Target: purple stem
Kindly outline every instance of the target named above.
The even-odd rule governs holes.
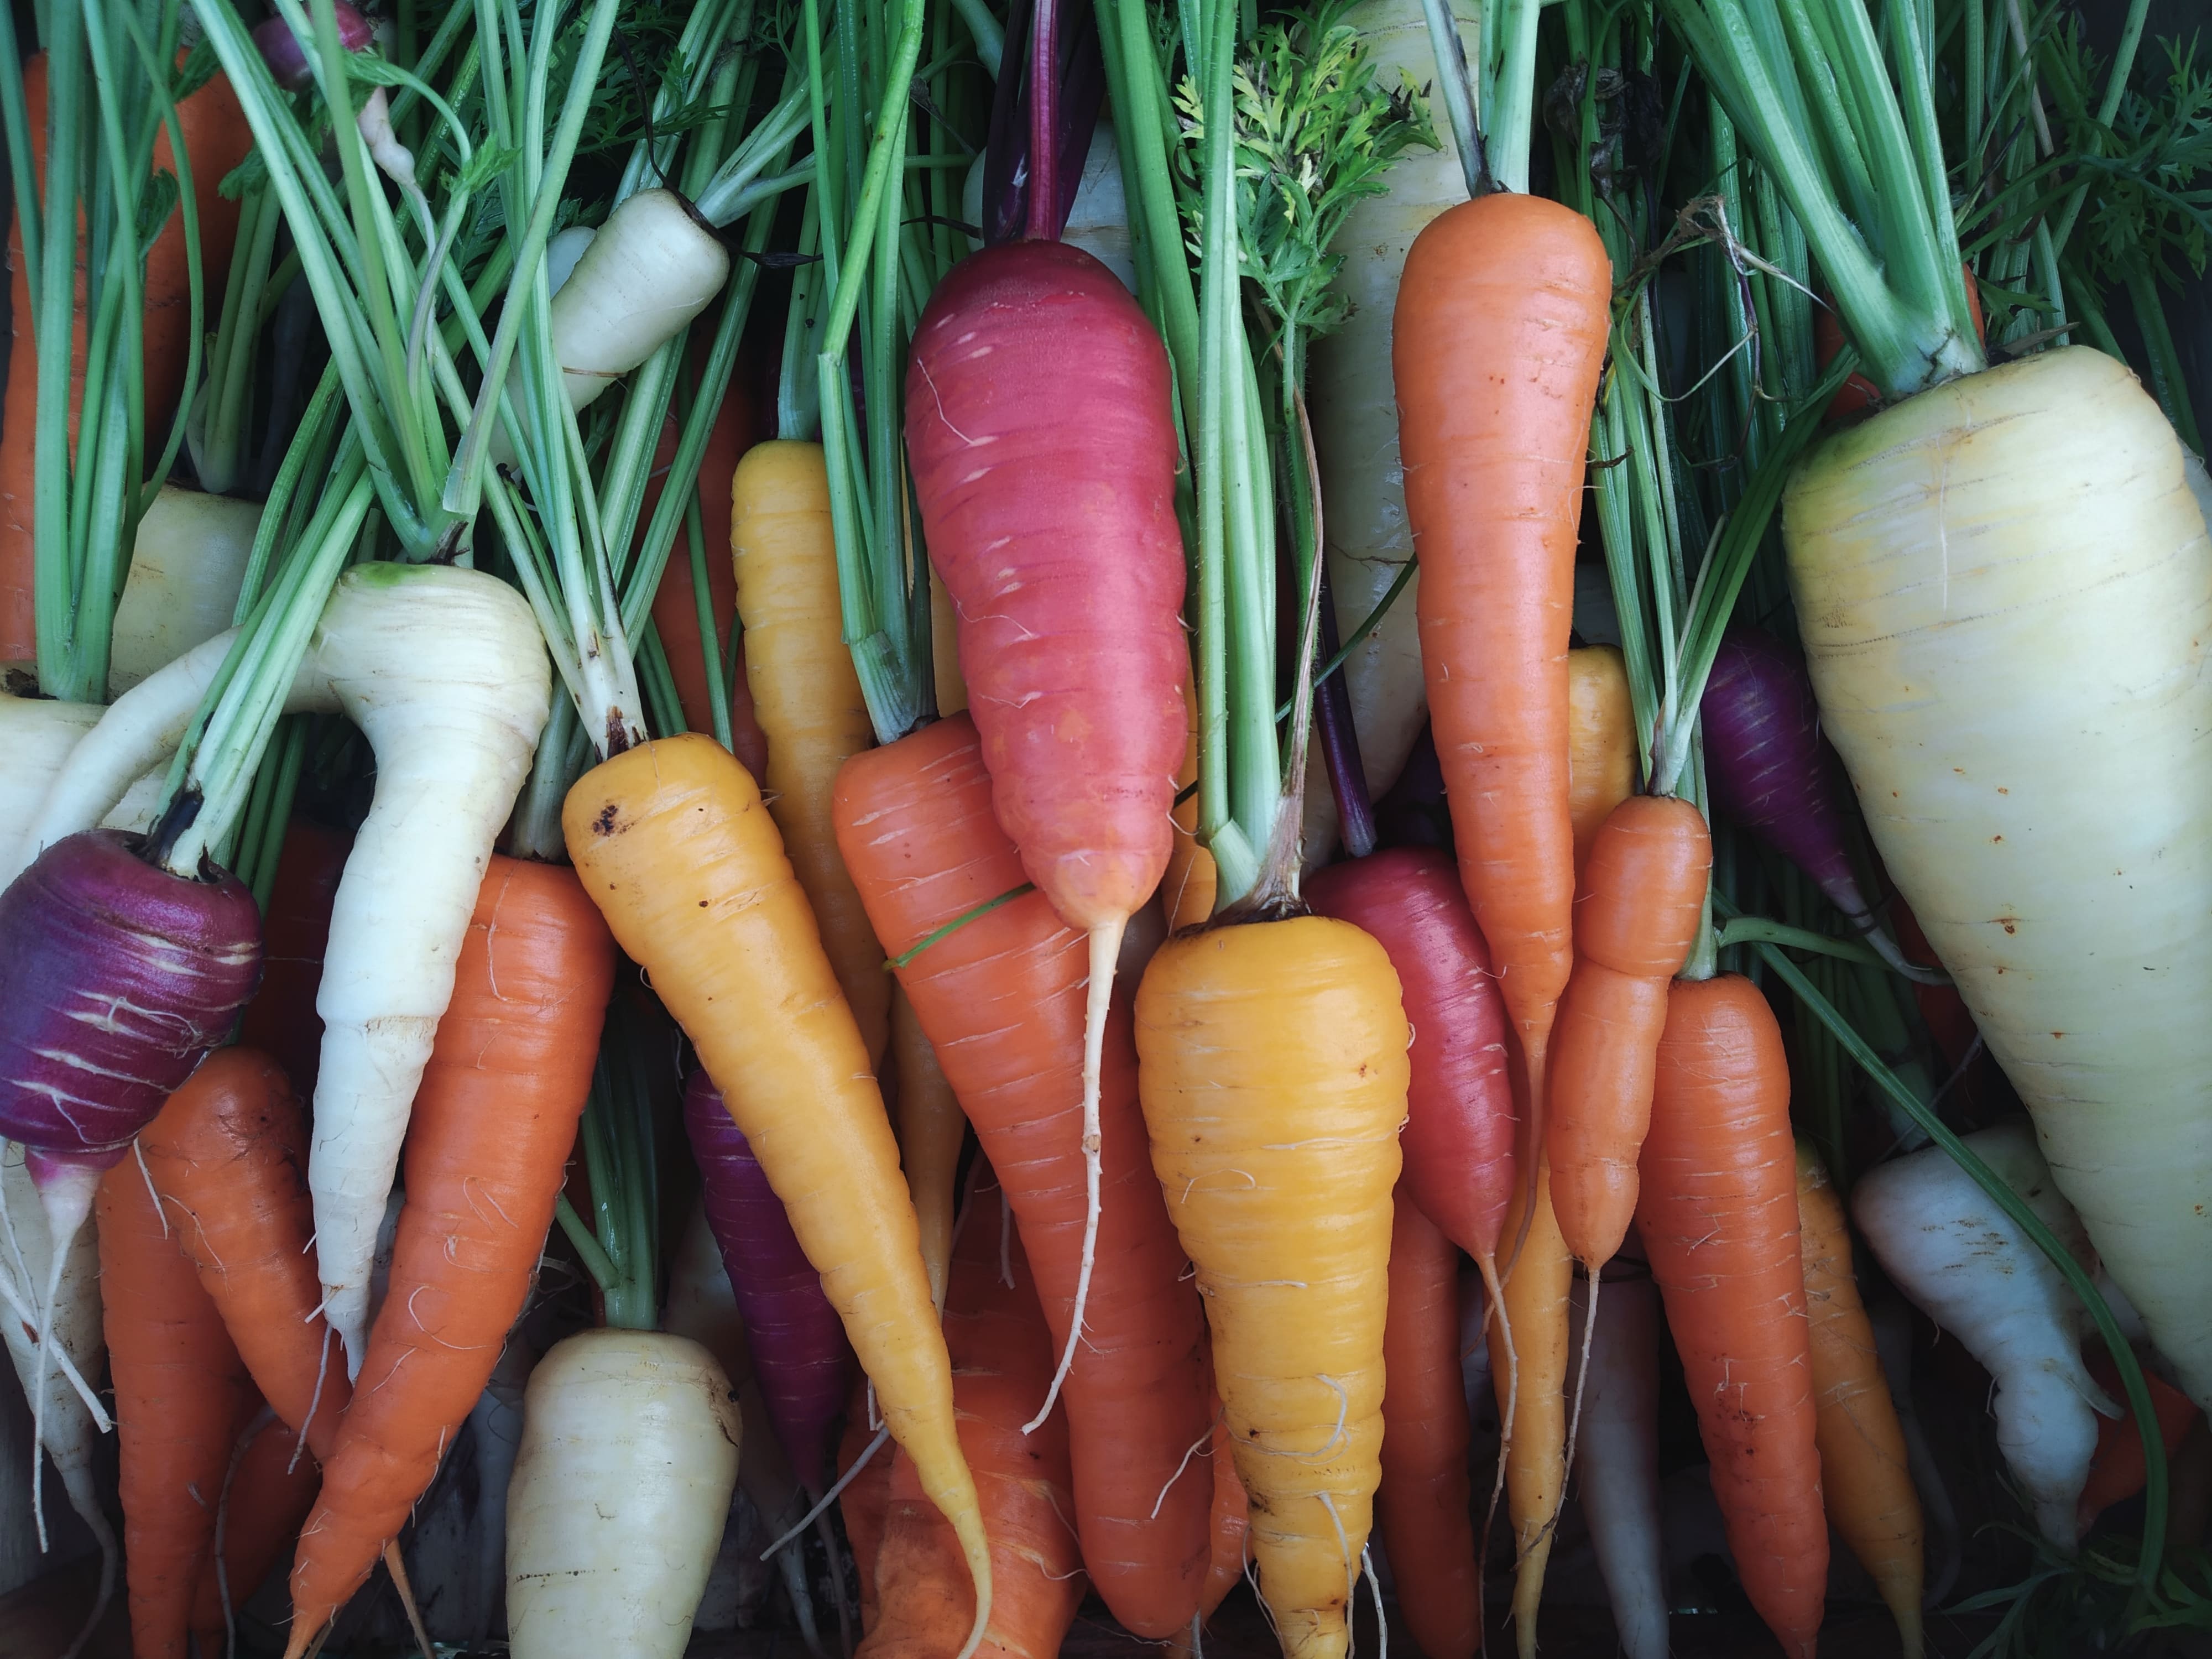
[[[1030,240],[1055,240],[1065,222],[1065,214],[1056,210],[1059,189],[1056,120],[1059,93],[1058,9],[1056,0],[1036,0],[1030,66],[1030,189],[1025,235]]]
[[[1060,67],[1052,118],[1055,132],[1053,200],[1044,239],[1057,239],[1064,226],[1079,184],[1104,94],[1103,68],[1097,36],[1095,14],[1086,7],[1066,32],[1054,23]],[[996,88],[986,149],[981,232],[986,246],[996,246],[1024,234],[1036,240],[1031,206],[1035,139],[1030,76],[1003,67]],[[1009,41],[1028,38],[1030,19],[1030,0],[1014,0],[1006,21]]]
[[[791,1226],[787,1211],[708,1075],[694,1071],[684,1096],[684,1124],[702,1172],[703,1206],[738,1301],[769,1415],[786,1452],[810,1493],[821,1491],[833,1449],[831,1430],[845,1405],[851,1355],[842,1322]]]

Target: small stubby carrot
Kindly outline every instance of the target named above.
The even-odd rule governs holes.
[[[1796,1150],[1797,1200],[1822,1488],[1829,1522],[1865,1567],[1896,1620],[1905,1659],[1917,1659],[1923,1650],[1923,1525],[1919,1499],[1910,1474],[1907,1446],[1854,1273],[1845,1209],[1815,1151],[1801,1140]]]
[[[1011,1201],[1056,1342],[1066,1343],[1084,1273],[1087,1173],[1082,1150],[1083,1036],[1088,993],[1085,941],[1038,892],[1023,892],[1024,865],[994,812],[994,787],[973,721],[963,714],[855,757],[841,775],[836,804],[840,844],[915,1012]],[[1148,1639],[1168,1639],[1190,1625],[1206,1569],[1207,1487],[1195,1456],[1212,1420],[1205,1393],[1203,1310],[1151,1160],[1124,1005],[1107,1024],[1101,1049],[1098,1231],[1084,1330],[1063,1395],[1071,1425],[1076,1522],[1092,1584],[1124,1626]]]
[[[96,1200],[104,1319],[120,1449],[125,1572],[134,1659],[185,1659],[195,1593],[212,1548],[216,1504],[236,1435],[250,1414],[252,1382],[222,1320],[134,1158],[127,1158],[102,1176]]]
[[[895,1131],[921,1233],[921,1250],[935,1302],[943,1308],[950,1269],[955,1218],[957,1165],[968,1125],[953,1091],[902,988],[894,988],[890,1010],[891,1045],[896,1070]]]
[[[1208,1307],[1214,1365],[1240,1477],[1251,1501],[1250,1535],[1260,1589],[1289,1659],[1334,1659],[1348,1650],[1350,1601],[1359,1576],[1378,1482],[1391,1196],[1401,1169],[1398,1133],[1406,1115],[1410,1034],[1389,957],[1371,937],[1346,922],[1310,915],[1274,921],[1234,923],[1170,939],[1148,965],[1135,1001],[1139,1084],[1156,1173]]]
[[[307,1148],[307,1122],[280,1066],[255,1049],[233,1046],[210,1055],[139,1138],[139,1150],[181,1248],[195,1266],[259,1391],[278,1419],[303,1437],[319,1462],[330,1456],[351,1389],[321,1314],[322,1294],[312,1254],[312,1205],[305,1178]]]
[[[1502,1285],[1504,1317],[1487,1322],[1490,1368],[1504,1437],[1502,1454],[1507,1509],[1515,1545],[1514,1615],[1516,1651],[1524,1659],[1535,1654],[1541,1593],[1567,1477],[1568,1400],[1571,1340],[1569,1313],[1574,1279],[1573,1261],[1554,1217],[1549,1168],[1539,1166],[1533,1207],[1524,1235],[1520,1215],[1531,1200],[1517,1191],[1506,1222],[1509,1237],[1522,1237],[1522,1250]]]
[[[242,1016],[239,1041],[272,1056],[283,1066],[299,1099],[312,1099],[319,1070],[323,1022],[315,1008],[336,894],[351,844],[350,836],[297,816],[288,826],[264,916],[264,968],[261,985]]]
[[[1637,761],[1632,702],[1623,655],[1617,646],[1600,645],[1577,647],[1568,652],[1569,812],[1573,831],[1576,872],[1579,878],[1600,828],[1613,810],[1633,793],[1637,780]]]
[[[233,1449],[217,1522],[221,1571],[212,1552],[201,1574],[189,1625],[203,1656],[227,1651],[227,1631],[234,1626],[236,1614],[290,1550],[312,1508],[320,1481],[319,1465],[301,1449],[293,1432],[278,1421],[257,1411],[246,1429],[245,1444]]]
[[[430,1483],[446,1449],[484,1389],[534,1278],[591,1079],[614,972],[613,940],[570,870],[493,855],[456,961],[454,989],[415,1100],[405,1152],[404,1188],[387,1291],[291,1575],[295,1615],[287,1646],[295,1659],[365,1578]]]
[[[975,1644],[990,1615],[990,1562],[972,1479],[959,1449],[952,1409],[950,1366],[920,1252],[919,1231],[867,1051],[758,787],[735,758],[710,738],[690,734],[645,744],[609,759],[580,778],[564,802],[563,833],[581,884],[687,1035],[786,1207],[871,1379],[893,1436],[912,1455],[927,1491],[958,1534],[976,1590]]]
[[[1673,981],[1657,1060],[1651,1124],[1640,1161],[1637,1219],[1694,1403],[1730,1548],[1747,1597],[1793,1659],[1812,1659],[1823,1613],[1830,1547],[1823,1499],[1789,1102],[1789,1069],[1778,1024],[1759,988],[1740,975]]]
[[[1384,1345],[1386,1381],[1376,1522],[1395,1579],[1402,1619],[1427,1659],[1471,1659],[1481,1644],[1480,1587],[1468,1462],[1470,1427],[1459,1360],[1458,1249],[1419,1209],[1401,1182],[1395,1200]]]
[[[1433,734],[1450,795],[1462,878],[1498,966],[1528,1073],[1532,1108],[1540,1120],[1553,1012],[1571,973],[1574,870],[1568,738],[1572,579],[1589,421],[1607,339],[1613,269],[1591,222],[1553,201],[1505,191],[1459,204],[1431,221],[1408,252],[1396,299],[1392,341],[1407,517],[1422,570],[1417,611]]]
[[[1667,1018],[1669,981],[1683,967],[1696,940],[1711,861],[1711,839],[1699,808],[1686,799],[1643,795],[1623,799],[1600,827],[1579,884],[1574,914],[1576,963],[1555,1023],[1545,1145],[1552,1174],[1553,1204],[1562,1234],[1576,1259],[1595,1272],[1618,1251],[1635,1214],[1638,1157],[1650,1117],[1656,1053]]]
[[[1073,1503],[1066,1415],[1056,1413],[1032,1434],[1022,1429],[1052,1376],[1054,1354],[1031,1273],[1017,1237],[1000,1251],[1000,1191],[994,1182],[975,1183],[952,1266],[945,1317],[963,1451],[975,1476],[994,1561],[994,1610],[984,1638],[988,1651],[1011,1659],[1056,1659],[1085,1593],[1083,1563],[1067,1515]],[[902,1454],[890,1469],[885,1527],[875,1564],[877,1617],[859,1652],[866,1659],[942,1659],[957,1650],[973,1620],[957,1540],[923,1495],[910,1461]]]

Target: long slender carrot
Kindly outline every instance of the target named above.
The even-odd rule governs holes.
[[[1614,809],[1599,830],[1581,878],[1575,908],[1575,966],[1556,1020],[1545,1145],[1552,1173],[1553,1203],[1562,1235],[1574,1257],[1594,1273],[1618,1251],[1635,1213],[1638,1156],[1650,1121],[1656,1051],[1667,1018],[1668,981],[1682,969],[1697,936],[1711,860],[1711,839],[1698,806],[1680,799],[1632,795]]]
[[[405,1153],[404,1192],[387,1290],[291,1577],[295,1612],[287,1651],[295,1659],[366,1577],[434,1476],[445,1449],[484,1389],[535,1273],[589,1085],[614,972],[612,940],[571,871],[494,855],[456,964],[455,988],[414,1104]]]
[[[872,729],[851,653],[842,637],[837,590],[837,560],[823,449],[817,444],[773,440],[748,451],[734,474],[729,542],[755,710],[769,740],[768,769],[760,786],[872,1062],[880,1065],[889,1038],[889,982],[880,966],[884,957],[837,848],[830,817],[830,799],[839,767],[872,742]]]
[[[963,714],[854,758],[840,775],[836,809],[840,845],[918,1018],[1012,1204],[1056,1343],[1066,1342],[1083,1268],[1086,1194],[1081,1145],[1082,1038],[1088,994],[1085,942],[1039,892],[1023,893],[1024,863],[994,815],[994,787],[973,722]],[[1087,1316],[1064,1395],[1072,1427],[1076,1521],[1092,1583],[1124,1626],[1149,1639],[1165,1639],[1190,1625],[1207,1565],[1208,1486],[1189,1449],[1204,1444],[1209,1419],[1202,1364],[1204,1316],[1151,1164],[1125,1013],[1110,1021],[1101,1052],[1099,1231]]]
[[[922,1254],[935,1302],[944,1307],[952,1249],[957,1165],[968,1125],[951,1086],[939,1066],[934,1050],[902,988],[894,988],[890,1011],[891,1045],[896,1067],[895,1125],[902,1163],[916,1212]]]
[[[1923,1527],[1920,1503],[1910,1474],[1906,1443],[1854,1274],[1845,1209],[1815,1151],[1801,1140],[1796,1152],[1796,1186],[1821,1480],[1828,1521],[1869,1571],[1896,1620],[1905,1659],[1917,1659],[1923,1650]]]
[[[913,1457],[928,1492],[958,1533],[977,1592],[975,1644],[990,1615],[990,1563],[973,1482],[957,1445],[949,1365],[919,1249],[918,1228],[866,1048],[757,787],[735,758],[708,738],[690,735],[647,744],[611,758],[580,778],[564,803],[563,832],[583,884],[684,1030],[790,1213],[794,1230],[843,1320],[894,1436]]]
[[[1056,1659],[1084,1595],[1083,1562],[1066,1514],[1072,1504],[1067,1417],[1057,1413],[1032,1435],[1021,1428],[1050,1381],[1054,1356],[1030,1271],[1018,1238],[1000,1251],[1000,1191],[994,1182],[975,1186],[952,1267],[945,1317],[963,1451],[975,1473],[994,1561],[994,1609],[985,1638],[992,1653],[1012,1659]],[[886,1522],[874,1572],[878,1616],[859,1652],[866,1659],[941,1659],[957,1650],[973,1620],[952,1530],[926,1502],[912,1462],[902,1453],[890,1470]]]
[[[1492,1381],[1505,1433],[1503,1455],[1508,1512],[1516,1547],[1514,1613],[1516,1652],[1528,1659],[1536,1651],[1539,1605],[1566,1480],[1567,1399],[1571,1334],[1567,1317],[1573,1282],[1573,1261],[1553,1215],[1549,1168],[1540,1166],[1533,1212],[1524,1231],[1520,1216],[1528,1200],[1517,1193],[1506,1223],[1509,1236],[1524,1237],[1520,1255],[1502,1285],[1504,1319],[1489,1322],[1488,1338]]]
[[[312,1253],[312,1203],[306,1183],[307,1125],[281,1067],[257,1050],[232,1047],[210,1055],[140,1137],[140,1151],[178,1238],[223,1319],[258,1389],[283,1423],[301,1433],[319,1462],[330,1456],[351,1389],[321,1314],[322,1294]]]
[[[1657,1060],[1651,1127],[1641,1158],[1638,1221],[1697,1413],[1730,1547],[1748,1598],[1790,1655],[1812,1659],[1822,1617],[1828,1560],[1789,1106],[1789,1073],[1779,1029],[1762,993],[1746,978],[1730,975],[1673,982]]]
[[[283,1066],[299,1099],[312,1100],[319,1068],[324,1024],[315,1007],[331,927],[332,906],[351,844],[351,836],[297,817],[288,825],[264,917],[264,969],[261,986],[243,1014],[239,1041],[270,1055]]]
[[[1396,1585],[1401,1614],[1417,1645],[1429,1659],[1470,1659],[1482,1642],[1480,1572],[1471,1510],[1468,1452],[1471,1431],[1459,1361],[1458,1249],[1420,1210],[1402,1181],[1395,1196],[1384,1343],[1386,1379],[1377,1522]]]
[[[1289,1659],[1324,1659],[1347,1650],[1349,1602],[1360,1573],[1379,1471],[1390,1200],[1402,1164],[1396,1134],[1405,1118],[1410,1034],[1389,957],[1372,938],[1343,921],[1304,915],[1291,920],[1221,926],[1170,939],[1152,960],[1136,997],[1140,1089],[1158,1176],[1208,1304],[1214,1363],[1240,1476],[1251,1500],[1251,1540],[1262,1595]]]
[[[320,1489],[320,1465],[300,1450],[295,1434],[278,1421],[257,1411],[245,1432],[251,1437],[233,1450],[217,1521],[222,1571],[218,1572],[213,1552],[201,1573],[189,1626],[204,1656],[228,1651],[227,1632],[234,1626],[236,1614],[291,1549]]]
[[[1612,269],[1591,223],[1560,204],[1528,195],[1499,192],[1451,208],[1425,228],[1407,258],[1394,315],[1393,349],[1407,514],[1422,570],[1418,616],[1433,732],[1450,796],[1462,878],[1496,962],[1528,1068],[1532,1101],[1540,1113],[1553,1008],[1569,978],[1574,875],[1569,779],[1567,655],[1571,623],[1572,574],[1589,427],[1607,335]]]
[[[1633,793],[1638,775],[1632,702],[1622,652],[1614,646],[1577,647],[1568,653],[1569,700],[1569,810],[1574,840],[1576,872],[1578,878],[1601,826],[1616,806]]]
[[[156,1201],[136,1159],[128,1157],[102,1176],[97,1202],[104,1321],[120,1446],[125,1569],[134,1659],[184,1659],[195,1594],[212,1547],[216,1504],[235,1437],[247,1415],[252,1385],[222,1319]]]

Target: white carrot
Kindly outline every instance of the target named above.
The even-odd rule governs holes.
[[[1669,1650],[1657,1436],[1659,1297],[1653,1280],[1641,1272],[1606,1283],[1581,1398],[1577,1475],[1583,1513],[1610,1600],[1620,1650],[1627,1659],[1665,1659]],[[1589,1286],[1578,1278],[1572,1287],[1570,1329],[1571,1364],[1577,1364]]]
[[[229,628],[261,515],[260,504],[165,485],[138,524],[128,577],[114,617],[109,677],[110,696],[118,694],[200,643]]]

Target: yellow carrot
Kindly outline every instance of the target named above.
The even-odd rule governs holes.
[[[1348,922],[1310,917],[1216,927],[1170,939],[1151,961],[1135,1001],[1140,1091],[1157,1173],[1208,1309],[1214,1364],[1238,1475],[1250,1497],[1250,1540],[1261,1595],[1277,1626],[1286,1659],[1337,1659],[1347,1651],[1349,1602],[1361,1570],[1379,1477],[1384,1318],[1400,1130],[1406,1115],[1410,1037],[1396,974],[1379,944]]]
[[[605,762],[579,780],[564,802],[563,834],[578,875],[625,952],[638,963],[685,1032],[769,1179],[871,1378],[887,1426],[914,1462],[925,1491],[955,1528],[976,1586],[975,1626],[959,1659],[972,1654],[991,1613],[991,1573],[975,1487],[957,1439],[948,1352],[931,1300],[915,1211],[899,1169],[896,1146],[866,1050],[771,817],[750,774],[713,739],[695,733],[646,744]]]
[[[1504,1330],[1493,1320],[1488,1337],[1502,1419],[1508,1425],[1504,1451],[1508,1509],[1516,1551],[1513,1607],[1519,1659],[1533,1659],[1536,1648],[1539,1602],[1565,1479],[1566,1407],[1572,1260],[1553,1212],[1549,1167],[1539,1167],[1534,1208],[1518,1259],[1504,1279],[1503,1299],[1518,1368],[1509,1367]],[[1526,1189],[1517,1189],[1503,1231],[1508,1239],[1520,1233]]]
[[[836,552],[823,451],[817,444],[776,440],[755,446],[739,460],[732,485],[731,545],[747,679],[757,719],[768,738],[768,763],[760,785],[873,1065],[881,1065],[889,1034],[889,977],[882,969],[883,955],[836,847],[830,806],[835,779],[845,759],[872,744],[872,730],[849,650],[842,638]]]
[[[1830,1523],[1863,1565],[1895,1617],[1905,1659],[1917,1659],[1923,1650],[1922,1596],[1924,1571],[1923,1515],[1909,1471],[1905,1439],[1855,1278],[1844,1206],[1815,1152],[1801,1140],[1797,1148],[1797,1193],[1822,1492]]]

